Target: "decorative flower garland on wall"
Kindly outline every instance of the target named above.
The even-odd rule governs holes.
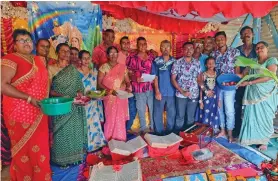
[[[1,2],[2,19],[3,18],[13,18],[28,19],[28,15],[27,8],[23,7],[15,7],[8,1],[5,1]]]
[[[197,32],[200,33],[207,33],[213,31],[215,31],[219,29],[221,23],[215,22],[210,22],[206,24],[206,26],[199,31]]]
[[[160,33],[164,33],[164,31],[162,30],[157,30],[147,27],[144,26],[137,23],[131,19],[130,18],[126,18],[121,20],[116,19],[113,17],[105,15],[103,15],[103,28],[104,30],[108,29],[112,29],[116,32],[133,33],[145,32],[146,33],[150,32],[151,33],[159,32]]]

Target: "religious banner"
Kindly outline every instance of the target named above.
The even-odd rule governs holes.
[[[90,2],[68,2],[66,1],[62,2],[48,1],[46,2],[28,2],[27,6],[28,10],[29,28],[34,40],[34,44],[39,38],[47,38],[51,42],[50,57],[52,58],[56,58],[55,52],[56,46],[60,43],[68,43],[71,47],[75,47],[80,50],[82,49],[87,50],[91,53],[94,47],[98,45],[101,41],[102,17],[102,12],[99,6]]]

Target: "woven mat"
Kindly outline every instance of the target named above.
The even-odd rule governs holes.
[[[146,158],[141,160],[141,166],[143,178],[144,181],[152,181],[161,180],[161,178],[165,178],[175,176],[179,176],[191,174],[204,172],[208,170],[215,170],[226,167],[230,165],[241,164],[247,161],[227,149],[221,145],[214,141],[207,146],[212,152],[214,156],[210,160],[197,162],[196,163],[186,164],[182,156],[175,158],[166,157],[150,158]]]

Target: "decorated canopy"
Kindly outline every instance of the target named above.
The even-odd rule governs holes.
[[[99,4],[100,4],[102,10],[110,14],[117,19],[130,18],[142,25],[157,29],[161,29],[165,31],[171,32],[193,34],[200,30],[209,22],[218,22],[225,23],[230,20],[241,16],[248,13],[252,14],[254,18],[266,16],[270,11],[278,2],[270,1],[267,2],[263,1],[240,1],[236,2],[226,1],[219,2],[203,1],[196,2],[166,1],[158,1],[154,2],[150,1],[106,1],[104,2],[93,2]]]

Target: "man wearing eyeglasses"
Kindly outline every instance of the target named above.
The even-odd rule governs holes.
[[[174,57],[170,56],[171,50],[171,42],[167,40],[163,40],[160,45],[160,49],[162,54],[162,56],[157,57],[154,61],[152,67],[152,74],[156,76],[154,83],[155,99],[154,97],[154,120],[155,130],[156,134],[161,135],[167,134],[172,132],[174,127],[176,110],[175,107],[175,89],[171,82],[171,71],[173,63],[176,61]],[[167,122],[166,131],[164,128],[163,119],[164,107],[166,107]]]

